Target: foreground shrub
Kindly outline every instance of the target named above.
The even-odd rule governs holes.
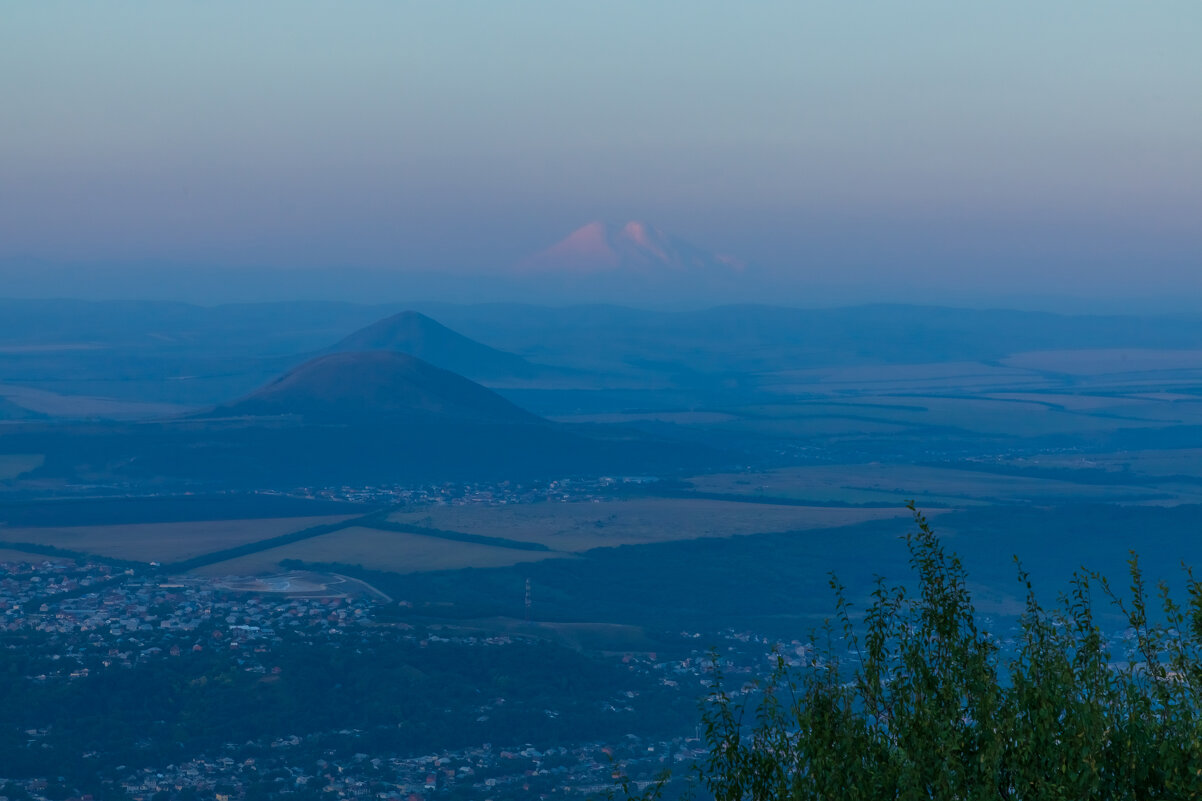
[[[799,669],[778,658],[774,673],[751,692],[730,692],[719,679],[703,708],[703,735],[710,750],[695,779],[717,801],[808,799],[831,801],[1022,799],[1026,801],[1202,798],[1202,585],[1187,573],[1188,600],[1179,605],[1163,582],[1150,590],[1134,557],[1130,561],[1130,589],[1123,598],[1097,575],[1077,574],[1057,606],[1048,611],[1038,603],[1025,572],[1026,604],[1008,648],[979,627],[960,560],[946,550],[920,513],[914,511],[916,530],[907,536],[914,591],[879,580],[863,619],[854,618],[843,587],[833,580],[837,614],[824,633],[824,645]],[[1126,621],[1127,654],[1111,654],[1096,620],[1095,595]],[[663,784],[645,790],[645,798],[659,797]]]

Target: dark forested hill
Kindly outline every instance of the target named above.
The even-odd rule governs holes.
[[[532,376],[538,372],[538,368],[519,356],[493,348],[459,334],[426,315],[413,311],[406,311],[378,321],[350,335],[333,346],[332,350],[340,352],[395,351],[414,356],[436,366],[475,379],[489,379]]]
[[[461,376],[404,353],[376,351],[331,354],[313,359],[290,371],[244,398],[218,407],[206,416],[228,417],[296,415],[309,422],[356,424],[379,422],[399,423],[446,422],[501,424],[533,424],[539,419],[487,389]]]

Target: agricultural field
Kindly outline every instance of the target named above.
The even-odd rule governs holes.
[[[1100,454],[1072,455],[1061,455],[1051,454],[1010,460],[1010,464],[1021,467],[1046,467],[1068,469],[1097,470],[1126,473],[1135,476],[1153,478],[1165,478],[1175,476],[1197,476],[1198,467],[1202,462],[1202,448],[1183,448],[1169,450],[1159,449],[1128,451]]]
[[[281,571],[281,561],[292,560],[313,563],[337,563],[367,567],[373,570],[403,574],[432,571],[502,567],[545,559],[570,557],[570,555],[551,551],[534,551],[449,540],[431,536],[358,527],[349,527],[338,531],[207,566],[198,570],[201,574],[215,576],[246,576]]]
[[[0,541],[7,543],[31,543],[51,546],[67,550],[130,561],[172,563],[226,548],[251,543],[314,526],[336,523],[350,518],[337,516],[254,519],[66,527],[18,528],[0,527]]]
[[[791,506],[702,499],[649,498],[600,502],[544,503],[498,507],[446,506],[393,513],[389,519],[396,523],[537,543],[557,551],[578,553],[596,548],[669,542],[673,541],[837,527],[875,520],[909,516],[898,498],[893,508],[856,509]]]
[[[816,503],[899,503],[913,498],[919,503],[957,506],[1051,501],[1140,503],[1156,500],[1161,502],[1194,503],[1202,501],[1202,487],[1155,488],[1109,484],[1094,485],[1061,480],[936,467],[884,464],[807,466],[755,472],[702,475],[689,479],[695,490],[701,492],[785,498]]]
[[[763,375],[760,385],[769,392],[785,394],[800,393],[832,394],[837,393],[912,393],[958,391],[980,391],[1025,388],[1035,389],[1056,386],[1061,382],[1025,367],[992,365],[973,362],[943,362],[919,364],[865,365],[778,371]]]
[[[873,365],[782,371],[758,376],[760,390],[780,398],[780,402],[721,410],[738,415],[739,419],[711,425],[731,433],[805,439],[850,436],[859,438],[886,435],[891,425],[930,436],[933,441],[976,435],[987,439],[1020,438],[1030,443],[1041,438],[1073,437],[1090,442],[1137,429],[1150,433],[1171,426],[1202,426],[1202,398],[1193,391],[1202,377],[1202,350],[1101,349],[1017,353],[1000,363],[953,362],[930,364]]]
[[[671,423],[681,425],[708,425],[727,422],[739,419],[736,415],[724,412],[710,411],[675,411],[666,410],[661,411],[560,415],[551,418],[559,422],[574,423],[622,424],[633,422],[648,421]]]
[[[1002,363],[1014,368],[1088,376],[1175,372],[1202,373],[1202,351],[1189,349],[1179,350],[1124,348],[1116,349],[1099,348],[1097,349],[1036,351],[1014,354],[1004,359]]]
[[[46,555],[7,548],[0,548],[0,563],[9,562],[22,563],[20,562],[37,563],[47,562],[56,563],[69,562],[73,560],[63,557]]]
[[[1160,420],[1143,418],[1136,413],[1129,412],[1121,417],[1102,412],[1071,411],[1029,401],[995,400],[984,398],[924,397],[906,399],[925,407],[925,411],[910,418],[913,423],[956,428],[977,433],[1024,437],[1035,437],[1069,433],[1088,433],[1162,424]]]
[[[121,400],[105,397],[94,397],[83,395],[68,395],[26,386],[1,385],[0,396],[27,410],[52,417],[123,419],[144,419],[169,416],[183,412],[188,408],[177,404]]]
[[[791,439],[796,438],[810,439],[832,436],[885,436],[904,432],[913,427],[907,423],[882,420],[872,420],[862,416],[854,416],[855,412],[846,410],[841,414],[800,414],[794,417],[775,419],[753,419],[740,421],[722,426],[725,430],[753,436]]]
[[[1001,392],[980,396],[987,399],[1030,403],[1057,408],[1074,412],[1116,414],[1121,415],[1135,411],[1145,415],[1156,414],[1156,410],[1183,409],[1182,401],[1200,403],[1202,398],[1179,395],[1140,394],[1136,395],[1059,392]]]
[[[941,394],[950,391],[969,393],[999,392],[1078,391],[1089,388],[1148,386],[1149,391],[1159,391],[1165,382],[1196,384],[1202,373],[1202,350],[1109,349],[1035,351],[1015,353],[997,363],[965,362],[865,365],[774,371],[760,375],[760,387],[769,392],[787,394],[900,394]]]
[[[41,454],[0,454],[0,481],[15,478],[40,466],[44,463],[45,457]]]
[[[952,429],[990,436],[1035,437],[1062,434],[1107,432],[1122,428],[1149,427],[1202,420],[1202,405],[1143,398],[1029,393],[995,393],[980,396],[906,395],[875,395],[837,402],[810,401],[788,406],[776,405],[743,409],[746,418],[725,428],[771,431],[784,435],[811,436],[841,431],[858,434],[878,432],[889,426]]]

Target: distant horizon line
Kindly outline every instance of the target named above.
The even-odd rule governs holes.
[[[505,306],[557,309],[616,308],[659,313],[686,313],[738,307],[811,311],[869,308],[917,308],[1050,314],[1069,317],[1092,316],[1202,316],[1202,303],[1186,304],[1177,296],[1172,304],[1155,295],[1138,302],[1129,297],[1088,297],[1064,295],[1003,295],[988,293],[974,297],[940,297],[925,293],[912,298],[844,297],[789,299],[779,297],[738,299],[699,298],[669,302],[655,302],[650,299],[555,297],[496,297],[458,298],[430,293],[382,298],[377,294],[331,297],[327,295],[250,292],[240,296],[236,292],[227,297],[196,297],[185,291],[112,291],[99,294],[86,292],[62,293],[62,285],[40,291],[13,292],[9,283],[0,290],[0,302],[116,304],[124,303],[179,304],[202,308],[255,305],[339,305],[369,307],[405,307],[425,314],[423,309],[450,307]],[[262,271],[296,271],[318,273],[354,271],[375,272],[375,268],[268,268]],[[5,265],[0,264],[0,279],[4,278]],[[232,268],[215,268],[214,272]]]

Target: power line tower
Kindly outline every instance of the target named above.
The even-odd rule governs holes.
[[[527,622],[531,620],[531,609],[532,603],[531,586],[531,582],[529,578],[526,578],[525,583],[525,598],[524,602],[525,610],[525,618]]]

